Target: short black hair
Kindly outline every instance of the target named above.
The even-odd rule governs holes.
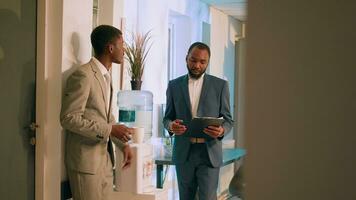
[[[91,43],[93,47],[96,56],[97,55],[102,55],[104,52],[106,46],[112,42],[117,38],[122,37],[122,32],[118,29],[112,26],[108,25],[102,25],[98,26],[92,31],[91,36]]]
[[[204,49],[208,51],[209,58],[210,58],[211,52],[210,53],[210,48],[207,44],[200,42],[196,42],[192,44],[191,45],[188,50],[187,56],[191,53],[192,49],[196,47],[199,49]]]

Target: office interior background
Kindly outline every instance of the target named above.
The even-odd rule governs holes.
[[[356,6],[352,1],[337,2],[333,1],[252,0],[242,1],[156,0],[152,1],[136,0],[75,0],[2,0],[0,4],[0,25],[1,127],[3,138],[0,145],[1,151],[1,199],[61,199],[61,184],[66,178],[63,162],[63,131],[59,123],[62,89],[68,75],[78,66],[88,61],[92,55],[89,35],[95,24],[110,24],[127,31],[143,31],[152,30],[154,42],[145,69],[142,89],[151,91],[154,96],[153,137],[159,136],[161,129],[159,119],[159,106],[165,102],[165,90],[169,80],[186,73],[184,59],[187,47],[194,41],[202,41],[210,44],[212,55],[208,73],[228,80],[234,117],[237,122],[233,132],[225,139],[237,147],[244,147],[248,152],[244,162],[246,189],[246,198],[252,199],[355,199],[354,183],[355,177],[355,158],[353,154],[355,139],[354,119],[356,96],[355,61],[354,56],[356,40],[354,11]],[[227,10],[209,5],[216,3],[239,3],[247,5],[245,16],[230,16]],[[120,66],[114,66],[113,74],[114,88],[117,92],[122,81],[122,89],[129,89],[127,76],[120,78]]]

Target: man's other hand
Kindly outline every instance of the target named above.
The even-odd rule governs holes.
[[[125,147],[123,149],[123,156],[124,156],[122,168],[123,169],[129,168],[131,166],[131,162],[133,155],[131,149],[129,145],[125,145]]]

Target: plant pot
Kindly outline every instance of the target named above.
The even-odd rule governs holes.
[[[131,82],[131,89],[134,90],[141,90],[141,86],[142,82],[141,80],[133,80],[129,81]]]

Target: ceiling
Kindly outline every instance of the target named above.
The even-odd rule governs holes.
[[[247,0],[201,0],[202,2],[206,3],[215,8],[241,21],[246,21],[247,15]]]

